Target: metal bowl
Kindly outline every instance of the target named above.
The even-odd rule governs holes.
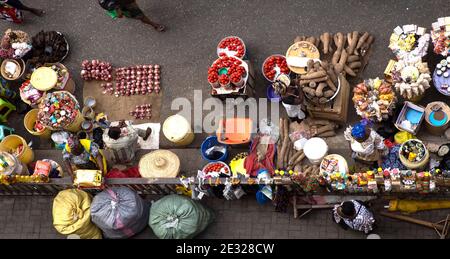
[[[306,97],[311,103],[316,104],[325,104],[330,102],[334,100],[338,94],[340,90],[341,86],[341,81],[339,77],[338,78],[338,82],[337,89],[334,95],[327,100],[327,102],[323,103],[313,102],[312,98],[309,95],[305,94]]]

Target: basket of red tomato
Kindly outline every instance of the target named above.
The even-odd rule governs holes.
[[[207,176],[212,176],[215,174],[216,174],[220,176],[231,176],[231,171],[229,167],[226,163],[218,161],[219,162],[212,162],[207,164],[202,170],[203,173]]]
[[[277,55],[272,55],[267,58],[266,59],[263,63],[262,69],[264,77],[270,82],[274,82],[277,76],[281,74],[291,75],[290,74],[290,70],[287,64],[286,58],[285,56],[276,54]]]
[[[246,51],[246,47],[244,41],[240,38],[236,36],[230,36],[225,38],[220,41],[217,47],[217,55],[220,57],[225,56],[223,55],[229,56],[233,56],[241,59],[245,57]]]

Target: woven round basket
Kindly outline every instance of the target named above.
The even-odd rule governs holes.
[[[25,70],[25,62],[21,59],[16,60],[14,59],[6,59],[1,63],[0,72],[1,70],[1,75],[4,79],[12,81],[16,80],[22,76],[24,74]],[[6,64],[9,62],[15,63],[18,68],[12,76],[13,77],[9,77],[6,72]]]
[[[168,150],[157,150],[143,156],[139,162],[139,172],[143,178],[176,178],[180,170],[180,160],[176,154]]]

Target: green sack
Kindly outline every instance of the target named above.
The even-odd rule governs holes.
[[[201,232],[213,221],[214,217],[212,211],[196,201],[184,196],[174,194],[166,196],[152,204],[150,210],[149,225],[157,237],[161,239],[191,239]]]

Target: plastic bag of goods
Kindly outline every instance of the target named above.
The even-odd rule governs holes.
[[[150,211],[149,225],[157,237],[161,239],[188,239],[193,238],[205,229],[214,219],[213,212],[198,202],[184,196],[174,194],[166,196],[152,204]]]
[[[93,200],[91,207],[91,212],[92,222],[98,226],[103,232],[105,238],[115,239],[128,238],[142,231],[147,225],[149,214],[149,204],[144,201],[136,192],[126,187],[112,187],[96,195]]]
[[[101,239],[102,235],[100,229],[91,222],[91,215],[90,211],[92,198],[89,194],[81,190],[75,189],[68,189],[59,192],[55,198],[53,204],[53,224],[56,230],[60,233],[66,235],[74,234],[79,236],[82,239]]]

